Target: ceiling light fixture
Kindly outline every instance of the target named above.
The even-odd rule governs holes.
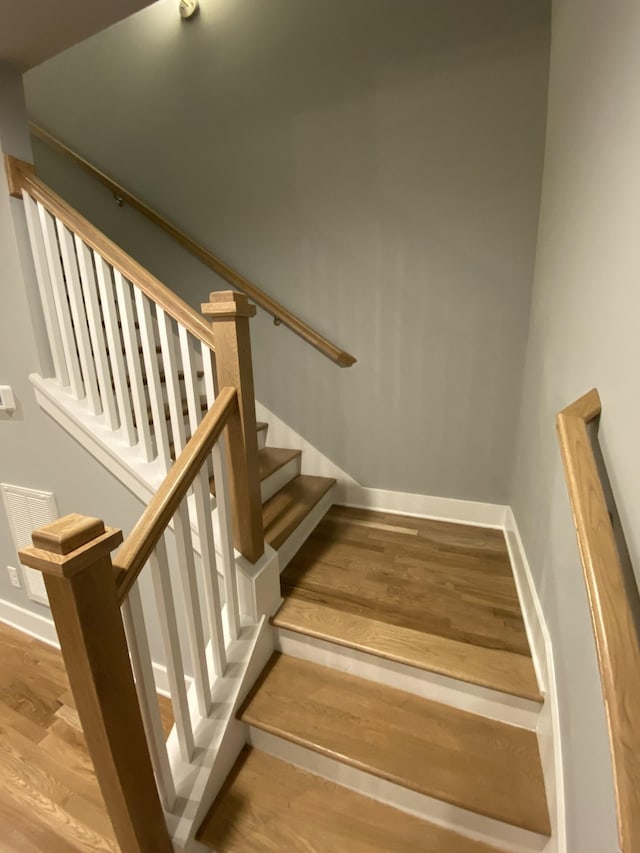
[[[179,12],[181,17],[186,20],[191,18],[198,12],[199,6],[199,0],[180,0],[179,5]]]

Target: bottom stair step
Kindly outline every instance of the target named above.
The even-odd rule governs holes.
[[[505,823],[543,835],[551,834],[536,733],[460,710],[330,668],[275,653],[240,711],[241,720],[249,725],[416,792]]]
[[[218,853],[279,853],[301,851],[308,853],[459,853],[499,853],[496,849],[362,795],[251,747],[245,747],[198,833],[198,840]]]

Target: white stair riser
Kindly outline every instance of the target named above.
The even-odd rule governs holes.
[[[426,819],[464,835],[511,853],[543,853],[547,847],[549,839],[537,834],[467,810],[416,792],[362,770],[357,769],[313,750],[262,730],[254,726],[249,726],[249,742],[254,747],[308,771],[420,818]]]
[[[537,703],[404,664],[294,631],[277,627],[276,632],[277,648],[285,654],[331,668],[414,694],[455,708],[535,732],[541,706]]]
[[[293,479],[300,474],[301,466],[301,456],[296,456],[272,474],[261,481],[261,498],[263,504],[268,500]]]
[[[281,573],[282,572],[326,514],[334,502],[336,491],[336,485],[333,485],[305,518],[301,522],[296,529],[280,547],[278,552]]]

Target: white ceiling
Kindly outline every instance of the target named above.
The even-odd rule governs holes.
[[[116,22],[151,4],[154,0],[0,0],[0,62],[8,63],[22,71],[26,71]]]

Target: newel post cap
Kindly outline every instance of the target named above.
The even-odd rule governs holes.
[[[102,520],[72,513],[32,532],[33,547],[20,550],[19,555],[21,561],[24,565],[58,577],[70,577],[108,554],[123,541],[122,530],[106,527]]]
[[[256,313],[256,306],[250,302],[247,296],[243,293],[235,291],[215,291],[210,293],[209,298],[210,302],[201,304],[201,310],[204,315],[211,317],[212,321],[237,317],[253,317]]]

